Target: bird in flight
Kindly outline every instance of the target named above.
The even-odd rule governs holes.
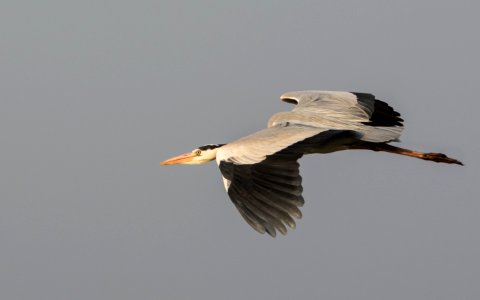
[[[303,155],[318,153],[324,154],[342,150],[368,150],[385,152],[413,157],[434,162],[463,165],[460,161],[449,157],[441,153],[425,153],[397,147],[388,143],[397,141],[403,129],[403,120],[397,112],[385,102],[377,99],[372,94],[336,91],[319,91],[313,90],[288,92],[282,95],[281,100],[295,105],[292,111],[275,113],[269,120],[267,128],[227,144],[211,144],[199,147],[190,152],[163,161],[160,165],[187,164],[203,164],[215,159],[221,171],[225,188],[231,200],[247,223],[257,231],[275,237],[277,231],[285,235],[288,227],[295,229],[295,219],[301,219],[302,214],[299,208],[304,205],[303,190],[298,161]]]

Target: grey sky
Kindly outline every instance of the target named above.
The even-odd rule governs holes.
[[[478,91],[479,81],[480,26],[478,1],[228,1],[14,1],[4,0],[0,5],[0,185],[0,299],[448,299],[480,299],[480,227]],[[347,152],[305,157],[301,161],[306,203],[297,229],[275,239],[255,233],[241,218],[224,191],[217,165],[160,167],[158,162],[207,143],[225,143],[266,126],[269,115],[292,108],[277,99],[282,92],[303,89],[320,89],[371,92],[401,112],[406,124],[401,145],[407,148],[443,152],[466,163],[465,167],[438,164],[385,154],[362,152]]]

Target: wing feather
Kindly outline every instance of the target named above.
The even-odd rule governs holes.
[[[293,218],[301,218],[302,214],[298,207],[304,203],[301,193],[301,178],[299,174],[293,178],[292,182],[284,181],[281,182],[275,181],[268,182],[263,178],[264,174],[255,170],[270,162],[275,162],[275,154],[264,162],[258,164],[246,165],[236,165],[232,163],[222,162],[220,168],[224,177],[231,181],[228,191],[228,195],[237,208],[251,226],[259,232],[268,232],[273,238],[277,231],[283,234],[287,233],[286,225],[291,228],[295,228],[295,222]],[[292,157],[289,161],[282,159],[283,164],[275,164],[280,171],[283,165],[289,168],[296,167],[298,170],[298,155]],[[271,174],[276,174],[270,165]]]
[[[258,163],[264,160],[269,156],[279,152],[301,141],[327,131],[329,129],[298,125],[287,126],[279,125],[274,127],[264,129],[252,134],[227,144],[218,150],[216,158],[218,165],[222,160],[236,164],[253,164]],[[283,170],[292,170],[286,168]]]
[[[377,99],[372,94],[334,91],[297,91],[285,93],[280,97],[285,102],[297,104],[291,112],[284,112],[278,113],[272,116],[269,121],[269,127],[276,126],[277,124],[292,123],[324,128],[350,130],[357,131],[363,135],[361,140],[373,142],[388,142],[398,139],[403,129],[403,120],[398,112],[394,111],[387,103]]]
[[[316,151],[314,147],[323,147],[324,143],[328,145],[336,136],[344,142],[346,134],[352,138],[356,137],[354,133],[337,130],[327,130],[298,126],[285,126],[265,129],[248,137],[224,146],[217,151],[217,159],[229,197],[249,225],[259,232],[275,236],[277,231],[283,234],[287,233],[286,226],[292,228],[296,227],[294,219],[300,219],[302,214],[299,208],[304,205],[302,179],[300,175],[298,159],[305,153],[312,153]],[[287,133],[286,138],[283,142],[279,136],[285,129]],[[228,146],[233,144],[237,146],[229,149]],[[273,154],[271,148],[277,149]]]

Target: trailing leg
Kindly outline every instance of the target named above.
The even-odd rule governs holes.
[[[386,152],[398,154],[436,162],[441,163],[445,163],[463,165],[463,163],[455,159],[449,157],[444,154],[440,153],[425,153],[402,148],[393,146],[386,143],[363,142],[358,144],[351,147],[350,149],[360,149]]]

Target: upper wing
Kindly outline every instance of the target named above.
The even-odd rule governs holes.
[[[294,92],[287,92],[280,96],[281,100],[290,103],[296,104],[296,107],[292,110],[295,112],[308,112],[317,114],[330,119],[357,122],[364,122],[369,120],[374,110],[375,97],[371,94],[343,92],[339,91],[298,91]]]
[[[270,118],[268,126],[270,127],[286,123],[292,123],[315,127],[321,127],[334,129],[353,130],[363,134],[362,140],[374,142],[388,142],[397,139],[400,135],[403,128],[402,120],[399,113],[394,110],[386,103],[377,99],[372,94],[329,91],[297,91],[283,94],[280,98],[286,102],[296,104],[295,108],[290,112],[283,112],[275,114]]]

